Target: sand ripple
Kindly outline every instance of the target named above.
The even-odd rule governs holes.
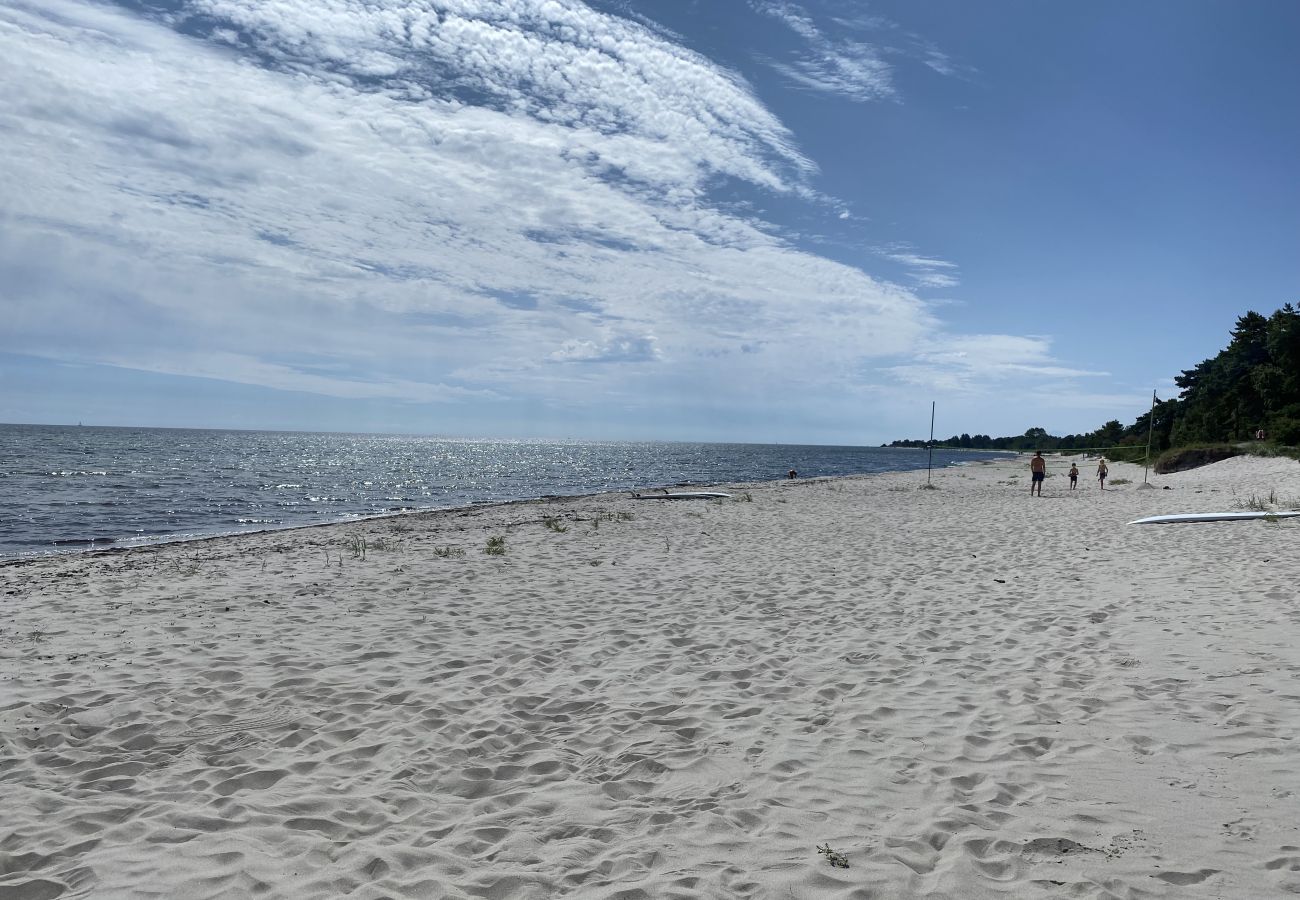
[[[1251,488],[1300,496],[1300,465],[1239,460],[1161,480],[1173,491],[1049,492],[1030,501],[1020,468],[1002,464],[942,472],[937,491],[917,491],[915,475],[745,486],[753,502],[654,504],[604,497],[367,522],[367,558],[349,552],[349,527],[316,528],[0,568],[5,615],[0,656],[0,897],[591,898],[1019,898],[1278,897],[1299,892],[1300,602],[1294,547],[1300,523],[1126,529],[1134,515],[1220,505]],[[848,856],[850,868],[832,868],[814,847],[826,843]],[[506,536],[505,557],[481,552],[491,535]]]

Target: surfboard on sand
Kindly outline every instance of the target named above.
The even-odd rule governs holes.
[[[731,498],[730,494],[721,492],[699,491],[684,492],[649,494],[644,494],[633,492],[632,497],[636,499],[677,500],[698,499],[716,499]]]
[[[1248,512],[1220,512],[1175,514],[1151,516],[1132,521],[1129,525],[1144,524],[1161,524],[1194,523],[1225,521],[1273,519],[1300,516],[1300,509],[1291,511],[1265,512],[1254,511]]]

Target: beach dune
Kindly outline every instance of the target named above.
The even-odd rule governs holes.
[[[1300,893],[1300,520],[1128,527],[1143,514],[1227,510],[1263,498],[1300,503],[1300,462],[1241,458],[1153,480],[1156,490],[1138,490],[1142,469],[1112,464],[1112,488],[1066,490],[1065,463],[1052,458],[1043,498],[1030,498],[1027,459],[943,469],[925,491],[925,472],[728,486],[731,500],[667,503],[609,495],[423,514],[0,566],[0,897],[583,898],[1268,898]],[[818,845],[842,854],[848,868],[832,865]]]

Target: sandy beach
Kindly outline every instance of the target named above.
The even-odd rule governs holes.
[[[939,470],[926,491],[924,472],[730,486],[731,500],[665,502],[610,495],[423,514],[0,566],[0,897],[319,898],[883,898],[1270,898],[1300,895],[1300,520],[1129,527],[1127,521],[1154,513],[1232,510],[1259,499],[1300,506],[1300,462],[1246,457],[1141,483],[1142,468],[1112,463],[1112,489],[1100,492],[1085,461],[1078,492],[1068,492],[1063,459],[1051,458],[1044,497],[1030,498],[1028,458]],[[832,866],[818,845],[844,855],[848,868]],[[504,538],[504,554],[485,553],[490,538]]]

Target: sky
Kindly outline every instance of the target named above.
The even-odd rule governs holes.
[[[1173,376],[1221,350],[1238,315],[1300,301],[1299,5],[1288,0],[1117,2],[781,0],[0,0],[0,422],[398,432],[457,436],[871,444],[927,436],[933,400],[937,434],[1079,433],[1144,412],[1153,390],[1174,397]]]

